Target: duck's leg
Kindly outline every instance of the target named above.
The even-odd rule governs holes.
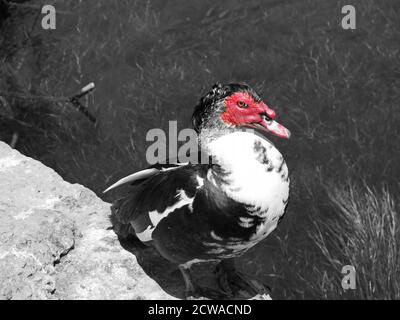
[[[196,286],[193,280],[193,278],[190,271],[190,268],[185,267],[181,265],[179,267],[180,272],[181,271],[185,284],[185,297],[186,299],[190,299],[191,297],[195,297],[196,293]]]
[[[208,288],[202,288],[195,283],[189,267],[183,265],[179,265],[179,270],[181,271],[185,284],[185,298],[189,300],[196,299],[221,299],[223,295],[219,291]]]
[[[270,290],[267,286],[236,270],[233,258],[226,260],[222,260],[216,267],[215,271],[220,289],[226,294],[232,298],[248,299],[269,300],[270,298],[269,294]]]

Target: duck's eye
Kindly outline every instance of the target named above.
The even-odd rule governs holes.
[[[245,102],[241,101],[238,101],[237,104],[239,107],[244,108],[248,108],[248,106]]]

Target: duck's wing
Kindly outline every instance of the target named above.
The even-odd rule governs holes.
[[[213,161],[211,157],[203,154],[202,151],[199,151],[196,158],[191,159],[195,162],[180,162],[178,158],[171,159],[173,158],[167,159],[165,164],[155,164],[150,166],[146,169],[136,172],[121,179],[102,192],[106,193],[118,187],[129,183],[132,184],[136,184],[142,182],[147,179],[153,176],[163,172],[176,169],[180,167],[188,165],[205,164],[212,165]]]
[[[133,228],[135,233],[142,242],[151,241],[151,232],[156,226],[158,222],[176,209],[186,206],[189,208],[193,203],[196,193],[202,185],[207,173],[208,165],[174,164],[165,166],[157,168],[153,167],[134,174],[122,179],[114,185],[127,183],[131,183],[140,179],[141,183],[134,183],[126,195],[114,202],[112,209],[113,215],[121,224],[130,224]]]

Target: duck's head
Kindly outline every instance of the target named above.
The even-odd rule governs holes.
[[[245,84],[237,84],[235,83],[223,85],[218,83],[213,86],[211,91],[201,98],[194,111],[192,118],[193,127],[198,132],[205,130],[217,130],[241,128],[246,127],[271,133],[279,137],[288,139],[290,136],[290,131],[282,125],[275,121],[276,113],[264,103],[256,92],[249,86]]]

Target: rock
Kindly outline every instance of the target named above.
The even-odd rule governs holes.
[[[91,191],[81,185],[67,183],[53,170],[35,160],[25,157],[0,141],[0,299],[175,299],[169,295],[152,279],[145,273],[138,263],[135,256],[122,248],[111,226],[109,219],[110,205],[102,201]]]

